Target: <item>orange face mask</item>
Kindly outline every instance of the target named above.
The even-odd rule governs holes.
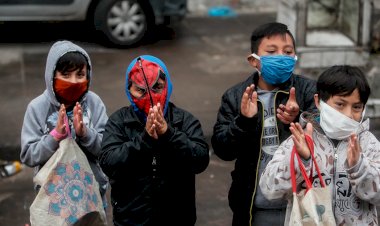
[[[54,79],[54,90],[56,95],[59,102],[69,106],[75,104],[83,95],[87,90],[88,88],[88,80],[84,82],[78,83],[73,83],[65,81],[61,79]]]

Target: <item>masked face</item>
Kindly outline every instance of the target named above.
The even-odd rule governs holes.
[[[250,55],[260,61],[261,67],[261,71],[259,71],[260,74],[267,83],[272,85],[276,85],[281,84],[285,82],[289,79],[293,72],[297,58],[295,55],[295,57],[286,55],[265,55],[260,57],[254,53]]]
[[[362,122],[365,111],[362,112],[360,121],[357,121],[341,113],[326,103],[320,100],[320,124],[326,135],[330,138],[338,140],[342,140],[348,138],[352,133],[356,133],[360,127],[361,122]]]
[[[54,83],[54,90],[57,96],[58,101],[66,106],[71,106],[75,104],[83,95],[87,90],[88,88],[88,80],[86,79],[85,81],[81,82],[74,83],[60,79],[61,78],[55,78]]]
[[[130,79],[130,85],[129,89],[133,101],[137,107],[139,109],[145,113],[147,116],[150,108],[160,103],[162,109],[164,109],[167,97],[167,93],[168,91],[166,77],[162,69],[156,64],[152,62],[141,59],[137,61],[135,65],[132,69],[129,75]]]

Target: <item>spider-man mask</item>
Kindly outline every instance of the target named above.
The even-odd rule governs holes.
[[[165,74],[162,69],[159,65],[150,61],[139,58],[134,65],[129,74],[130,81],[129,82],[129,89],[133,101],[139,110],[143,111],[147,116],[150,108],[160,103],[162,111],[164,109],[167,97],[168,87]]]

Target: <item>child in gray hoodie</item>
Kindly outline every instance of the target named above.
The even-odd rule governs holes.
[[[101,147],[102,133],[108,118],[104,104],[98,95],[89,90],[92,74],[91,61],[89,56],[85,50],[69,41],[58,41],[52,45],[47,57],[45,73],[45,78],[46,88],[42,94],[35,98],[28,104],[24,118],[21,134],[21,151],[20,158],[23,163],[30,167],[35,167],[35,175],[55,152],[58,149],[60,141],[66,138],[68,133],[65,127],[64,119],[66,114],[68,119],[71,133],[73,137],[86,155],[95,177],[99,184],[100,192],[104,200],[108,179],[99,166],[97,158],[100,153]],[[36,184],[35,188],[38,192],[39,188]]]
[[[335,219],[337,225],[349,226],[354,225],[378,225],[377,208],[380,204],[380,143],[374,135],[369,130],[369,119],[365,119],[365,106],[370,95],[370,87],[364,74],[359,68],[347,65],[337,65],[329,68],[320,75],[317,82],[317,92],[314,96],[315,103],[320,113],[303,112],[300,119],[300,123],[291,123],[290,128],[292,135],[280,145],[262,175],[259,184],[264,195],[268,200],[283,198],[288,199],[288,214],[284,225],[289,225],[290,213],[293,205],[292,198],[292,187],[290,170],[290,162],[293,146],[295,146],[299,156],[303,159],[308,175],[310,175],[312,164],[310,148],[306,145],[305,135],[309,135],[314,143],[314,156],[321,171],[322,179],[331,190],[331,204]],[[306,188],[298,166],[296,166],[297,189]],[[313,186],[320,187],[321,183],[318,178],[316,170],[313,170]],[[306,125],[305,131],[302,129]]]

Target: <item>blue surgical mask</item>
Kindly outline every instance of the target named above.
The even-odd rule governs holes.
[[[272,85],[276,85],[281,84],[285,82],[289,79],[292,74],[295,67],[295,64],[297,60],[297,56],[294,57],[286,55],[265,55],[260,57],[254,53],[250,55],[255,58],[261,62],[261,72],[259,71],[260,74],[266,82]]]

